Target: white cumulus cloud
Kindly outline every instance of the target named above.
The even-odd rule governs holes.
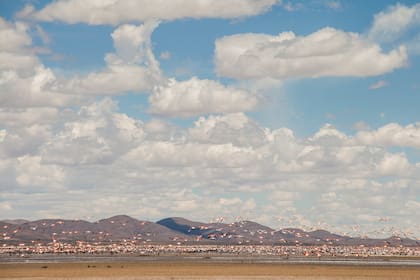
[[[115,112],[118,108],[117,104],[109,98],[105,98],[99,102],[94,103],[88,106],[82,106],[79,112],[69,120],[65,120],[61,125],[61,130],[42,145],[40,152],[44,162],[65,165],[108,164],[142,141],[145,135],[143,127],[143,123],[130,118],[126,114],[122,114]]]
[[[216,81],[210,80],[202,80],[194,77],[189,80],[179,82],[174,79],[170,79],[166,85],[156,87],[149,98],[150,108],[150,112],[156,114],[171,116],[189,117],[211,113],[225,113],[249,111],[255,109],[259,103],[259,98],[255,95],[243,90],[228,86],[225,86]]]
[[[420,4],[416,4],[410,7],[402,4],[396,4],[383,11],[379,13],[374,16],[374,20],[372,26],[369,31],[369,37],[375,40],[383,42],[388,42],[396,40],[403,36],[408,29],[415,26],[420,25]]]
[[[393,217],[397,223],[412,223],[417,217],[410,211],[413,205],[404,205],[418,195],[419,167],[403,153],[393,151],[393,146],[410,146],[416,148],[417,124],[403,126],[392,124],[376,129],[367,128],[351,136],[330,125],[323,126],[315,133],[306,137],[296,136],[293,130],[286,128],[268,129],[242,113],[202,116],[190,127],[177,127],[158,119],[144,122],[119,112],[117,103],[108,97],[75,109],[28,108],[3,110],[0,115],[6,126],[0,130],[0,198],[14,207],[6,215],[29,215],[20,209],[20,205],[27,205],[33,217],[39,218],[48,215],[67,217],[95,215],[112,215],[114,210],[133,215],[145,215],[150,219],[163,218],[171,210],[174,215],[185,215],[185,211],[191,207],[195,209],[187,218],[203,220],[218,216],[246,216],[250,219],[272,223],[278,216],[290,217],[290,224],[316,224],[320,220],[343,227],[352,225],[356,221],[368,228],[384,228],[374,222],[381,217]],[[102,210],[103,203],[111,203],[114,208]],[[385,203],[388,197],[395,199],[395,203]],[[23,115],[13,119],[20,111]],[[234,196],[226,195],[228,189]],[[85,208],[92,204],[94,208]],[[304,202],[308,207],[301,207]]]
[[[377,165],[377,171],[381,175],[387,176],[392,175],[396,175],[403,176],[409,173],[410,168],[410,164],[405,154],[400,153],[398,154],[391,154],[387,153],[383,158]]]
[[[33,49],[32,40],[29,34],[29,28],[26,24],[19,22],[12,23],[0,18],[0,35],[3,39],[0,45],[0,106],[17,107],[32,107],[59,106],[77,104],[82,98],[76,95],[68,95],[56,90],[57,82],[57,78],[51,69],[44,66],[34,54]]]
[[[62,82],[60,86],[60,90],[70,93],[76,92],[80,94],[95,95],[108,95],[121,94],[125,92],[139,92],[151,90],[155,84],[159,83],[161,78],[161,71],[152,51],[150,38],[153,31],[159,23],[154,21],[152,22],[147,22],[141,25],[122,25],[115,29],[111,35],[116,53],[106,53],[105,60],[108,66],[100,71],[93,72],[81,77],[77,76]]]
[[[11,42],[0,46],[0,88],[2,92],[0,96],[0,106],[17,107],[62,107],[70,105],[78,105],[97,96],[116,95],[128,92],[142,92],[149,91],[157,84],[162,83],[162,76],[158,61],[156,60],[152,51],[150,38],[151,34],[159,23],[155,21],[145,23],[141,25],[122,25],[115,29],[111,35],[115,49],[115,53],[109,53],[105,55],[106,67],[98,71],[94,71],[84,75],[75,75],[71,77],[63,77],[41,63],[35,55],[30,51],[31,41],[26,26],[22,24],[13,24],[0,20],[0,33],[4,33],[6,38],[10,37]]]
[[[90,1],[78,0],[69,0],[65,1],[56,1],[47,5],[39,11],[35,11],[33,7],[27,6],[19,15],[22,17],[31,17],[41,21],[62,21],[68,23],[109,24],[114,25],[130,22],[141,22],[158,19],[167,20],[173,20],[187,18],[236,18],[261,14],[271,8],[279,0],[232,0],[228,1],[208,0],[173,0],[169,1],[161,0],[139,0],[135,1],[125,0]]]
[[[385,87],[386,87],[390,84],[386,81],[384,80],[380,80],[376,82],[371,85],[370,85],[369,89],[375,90],[378,89]]]
[[[390,147],[388,146],[403,147],[410,147],[418,149],[420,148],[420,124],[418,123],[402,126],[396,123],[390,123],[375,130],[363,131],[358,132],[354,138],[354,142],[360,143],[364,145],[372,145]]]
[[[22,22],[16,22],[12,23],[7,21],[0,17],[0,36],[2,40],[0,44],[0,71],[21,71],[35,67],[39,63],[37,57],[33,55],[31,50],[32,40],[28,33],[29,29],[28,25]]]
[[[195,123],[194,127],[190,128],[188,131],[189,140],[204,143],[211,143],[216,144],[227,143],[231,143],[238,147],[245,146],[262,146],[266,141],[266,137],[265,130],[261,128],[258,124],[248,117],[243,113],[232,113],[219,116],[200,117]]]
[[[215,57],[216,69],[219,75],[241,79],[258,79],[267,77],[284,79],[291,78],[335,76],[355,76],[359,77],[379,75],[407,65],[407,52],[404,45],[385,54],[379,45],[365,39],[359,34],[346,32],[331,28],[324,28],[306,36],[297,36],[292,32],[283,32],[278,35],[256,34],[252,33],[227,36],[221,38],[216,41]]]

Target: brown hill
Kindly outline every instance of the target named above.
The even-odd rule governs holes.
[[[83,241],[92,242],[105,242],[132,241],[139,243],[194,242],[216,244],[255,244],[278,245],[342,245],[391,246],[420,246],[419,241],[395,236],[385,239],[363,238],[343,236],[323,230],[317,230],[309,232],[294,228],[288,228],[276,230],[251,221],[243,221],[231,223],[205,223],[193,221],[178,217],[166,218],[155,223],[147,221],[141,221],[125,215],[119,215],[94,222],[79,220],[47,219],[18,223],[0,222],[0,243],[5,244],[9,243],[50,242],[54,240],[69,242]]]
[[[4,242],[49,242],[53,240],[72,242],[78,241],[101,242],[107,242],[127,240],[132,240],[152,242],[166,242],[176,240],[189,240],[188,236],[172,230],[166,227],[150,222],[137,220],[128,216],[121,215],[98,221],[93,223],[81,220],[46,219],[29,222],[19,225],[10,224],[2,222],[0,224],[0,233],[2,234]]]

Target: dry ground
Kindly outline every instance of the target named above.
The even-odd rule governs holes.
[[[237,264],[164,262],[114,262],[110,263],[54,263],[42,264],[38,263],[18,264],[10,264],[4,263],[0,264],[0,279],[96,279],[195,279],[290,279],[420,279],[420,267],[414,267],[356,266],[320,265],[285,264]]]

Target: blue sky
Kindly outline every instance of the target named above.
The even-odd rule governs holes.
[[[0,71],[0,174],[4,175],[0,182],[0,218],[22,218],[61,217],[94,219],[122,213],[153,220],[168,216],[183,216],[194,219],[243,216],[275,227],[294,226],[313,228],[322,223],[332,230],[344,232],[355,224],[361,224],[364,232],[373,235],[389,235],[393,226],[418,237],[420,229],[414,213],[420,209],[420,130],[418,109],[420,102],[418,75],[420,71],[420,5],[415,1],[341,1],[337,0],[285,1],[274,0],[217,2],[209,1],[199,6],[193,1],[151,2],[144,0],[133,3],[121,0],[98,3],[79,1],[2,1],[0,2],[1,32],[6,39],[1,44]],[[385,226],[377,221],[384,217],[390,218]],[[92,209],[84,209],[93,200]],[[389,206],[390,198],[398,202]]]

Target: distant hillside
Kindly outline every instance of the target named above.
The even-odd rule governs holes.
[[[101,220],[93,223],[81,220],[46,219],[28,222],[19,225],[0,222],[0,232],[3,237],[3,242],[24,242],[33,241],[48,242],[54,240],[72,242],[77,241],[102,242],[106,241],[135,240],[149,242],[166,242],[180,240],[189,240],[189,236],[180,233],[155,223],[146,221],[140,221],[125,215],[121,215]]]
[[[15,222],[6,220],[0,222],[0,243],[5,244],[9,243],[48,242],[55,240],[67,242],[85,241],[90,242],[116,242],[124,240],[129,240],[139,243],[168,243],[166,242],[225,244],[254,244],[277,245],[338,245],[395,246],[420,246],[419,242],[415,240],[397,237],[392,237],[384,239],[358,238],[338,235],[324,230],[319,230],[308,232],[299,229],[289,228],[276,230],[251,221],[243,221],[231,223],[205,223],[192,221],[179,217],[174,217],[163,219],[157,222],[141,221],[125,215],[120,215],[93,222],[80,220],[46,219],[31,221],[19,220]]]
[[[1,221],[2,222],[12,224],[18,224],[16,225],[23,224],[29,222],[28,220],[20,219],[10,219]]]

